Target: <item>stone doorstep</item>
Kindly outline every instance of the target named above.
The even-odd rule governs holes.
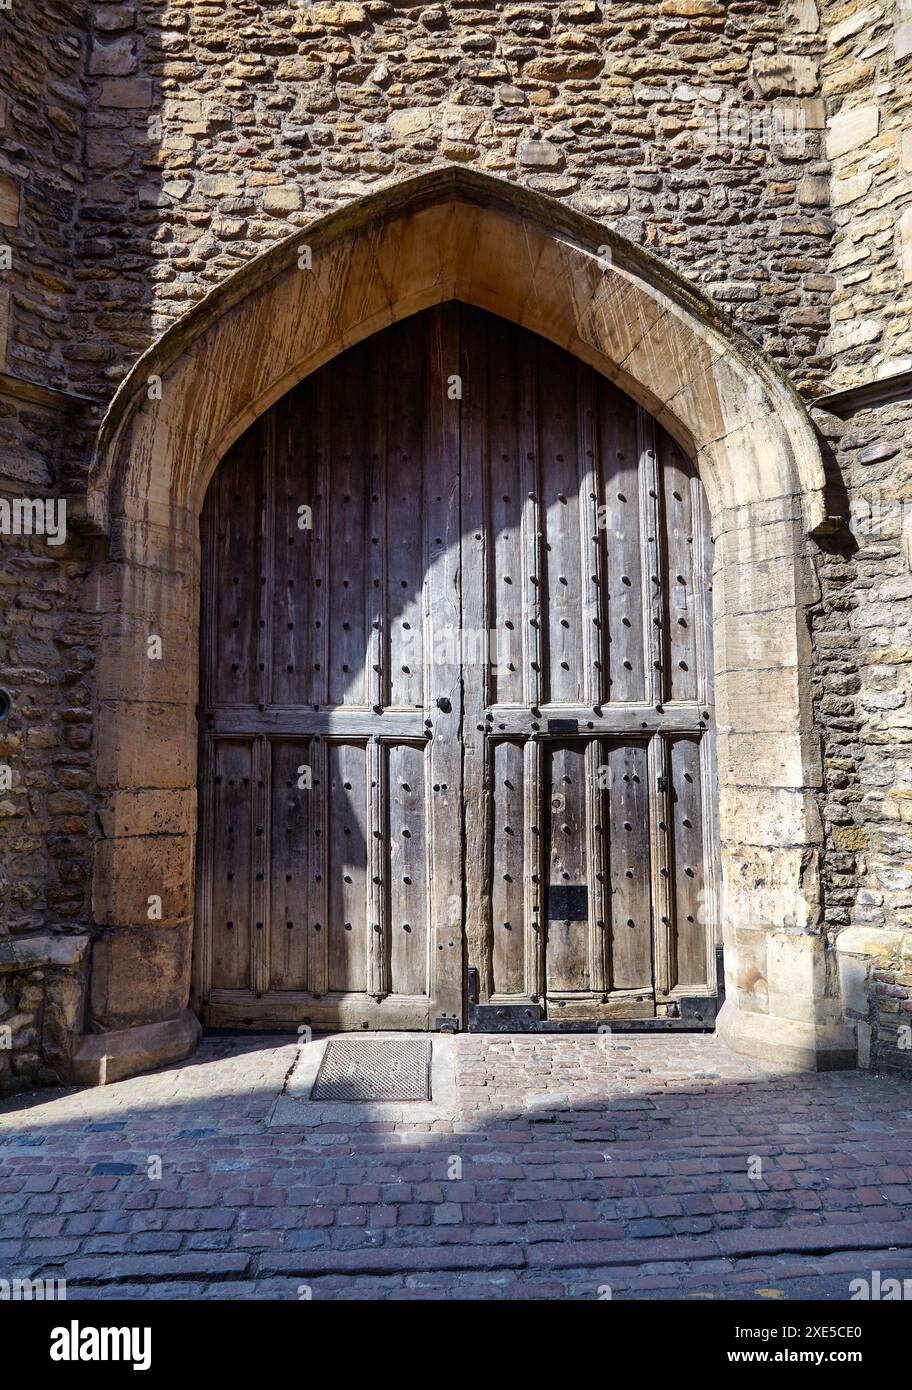
[[[327,1044],[332,1041],[369,1037],[392,1041],[413,1039],[416,1034],[400,1032],[369,1035],[360,1032],[334,1034],[300,1045],[297,1057],[266,1122],[269,1127],[291,1129],[313,1128],[325,1124],[362,1124],[383,1121],[395,1123],[427,1123],[452,1117],[456,1104],[455,1039],[449,1035],[436,1033],[431,1035],[431,1100],[427,1102],[406,1101],[384,1102],[313,1102],[310,1096]]]
[[[195,1014],[186,1008],[177,1018],[115,1031],[84,1035],[73,1057],[72,1078],[76,1084],[92,1086],[109,1084],[183,1060],[193,1051],[201,1034],[201,1026]]]

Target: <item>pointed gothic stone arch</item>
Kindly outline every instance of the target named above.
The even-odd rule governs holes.
[[[805,610],[816,594],[808,538],[824,520],[824,475],[816,439],[802,403],[782,373],[707,300],[656,258],[561,204],[488,176],[455,167],[420,175],[330,214],[271,249],[212,292],[143,355],[120,387],[100,430],[89,488],[89,512],[109,537],[109,561],[98,571],[98,605],[103,619],[99,666],[98,775],[106,806],[94,863],[93,1026],[107,1032],[82,1048],[84,1076],[102,1055],[124,1074],[187,1052],[196,1034],[187,1007],[192,926],[195,807],[199,512],[209,479],[227,448],[259,415],[306,375],[365,336],[431,305],[456,298],[527,327],[591,364],[644,406],[695,459],[708,493],[716,542],[715,628],[721,841],[727,996],[720,1026],[733,1045],[795,1066],[844,1062],[852,1046],[819,930],[818,862],[821,833],[816,801],[821,766],[809,691],[810,647]],[[164,637],[164,661],[148,661],[145,641],[152,631]],[[148,921],[148,897],[162,897],[162,919]],[[162,381],[150,400],[148,380]]]

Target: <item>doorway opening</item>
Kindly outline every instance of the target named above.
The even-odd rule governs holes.
[[[313,373],[264,413],[228,451],[210,483],[201,518],[202,579],[196,1007],[209,1026],[260,1029],[495,1030],[712,1026],[717,999],[715,774],[710,527],[703,485],[678,444],[638,405],[586,363],[520,326],[454,301],[418,313],[364,340]]]

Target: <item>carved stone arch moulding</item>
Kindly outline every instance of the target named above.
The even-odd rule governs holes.
[[[561,204],[477,172],[447,167],[389,187],[321,219],[272,248],[214,290],[146,352],[120,386],[99,432],[89,489],[89,513],[109,537],[109,556],[94,580],[103,629],[98,666],[98,776],[106,807],[94,867],[93,910],[98,930],[92,970],[92,1027],[80,1053],[82,1077],[89,1081],[104,1061],[109,1079],[186,1054],[198,1028],[188,1009],[193,905],[199,585],[198,517],[209,479],[227,448],[256,418],[308,373],[375,331],[437,303],[457,299],[521,324],[592,365],[645,407],[695,459],[709,498],[715,547],[714,609],[723,926],[726,950],[726,1000],[718,1026],[732,1046],[789,1066],[845,1065],[855,1054],[819,925],[820,757],[811,704],[807,607],[816,597],[810,537],[824,522],[824,475],[816,438],[801,401],[779,369],[713,305],[656,258]],[[145,641],[152,631],[163,637],[164,660],[148,661]],[[162,896],[162,919],[148,920],[149,895]],[[162,379],[150,400],[149,376]]]

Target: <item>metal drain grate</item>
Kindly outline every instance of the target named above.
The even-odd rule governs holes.
[[[312,1101],[356,1102],[361,1101],[430,1101],[430,1070],[432,1043],[429,1038],[404,1040],[384,1040],[350,1039],[332,1040],[327,1044],[310,1097]]]

